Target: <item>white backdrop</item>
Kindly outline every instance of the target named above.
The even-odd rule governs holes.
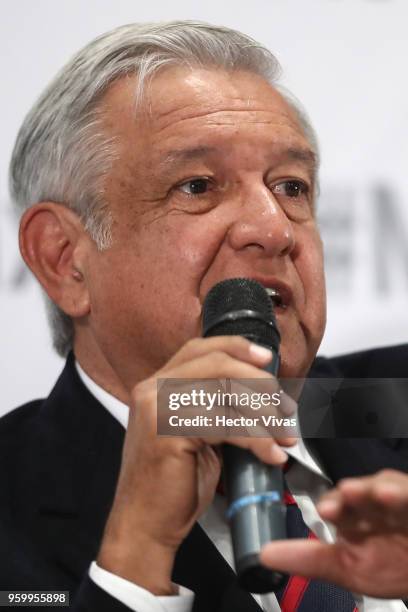
[[[240,29],[266,44],[277,56],[283,67],[283,82],[303,102],[319,134],[323,158],[319,212],[326,252],[329,295],[328,326],[321,352],[331,354],[384,344],[408,342],[407,310],[408,284],[408,84],[407,73],[408,39],[408,0],[251,0],[190,2],[181,0],[138,2],[134,0],[35,0],[3,0],[1,6],[0,33],[0,73],[2,79],[0,161],[0,247],[1,359],[0,378],[2,389],[0,414],[23,402],[48,393],[63,363],[52,351],[39,290],[19,260],[16,227],[7,192],[7,167],[16,132],[26,112],[50,79],[71,54],[97,35],[120,24],[138,21],[196,18]]]

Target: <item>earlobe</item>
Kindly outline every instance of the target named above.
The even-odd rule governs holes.
[[[26,263],[37,278],[51,299],[67,314],[72,317],[82,317],[89,313],[90,307],[89,293],[85,282],[82,267],[85,263],[81,247],[85,231],[77,215],[65,206],[52,202],[43,202],[35,205],[26,211],[21,220],[19,236],[20,250]]]

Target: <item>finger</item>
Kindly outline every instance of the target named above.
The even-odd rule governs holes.
[[[408,533],[408,523],[407,519],[408,507],[408,476],[404,473],[388,470],[386,470],[376,475],[372,484],[372,503],[380,512],[382,523],[388,531],[397,531],[402,534]]]
[[[394,470],[382,470],[374,475],[360,478],[351,478],[340,481],[338,487],[347,503],[351,504],[359,504],[364,499],[370,499],[382,502],[387,502],[404,505],[408,503],[408,475]]]
[[[331,504],[333,513],[339,516],[341,512],[345,514],[348,511],[353,511],[356,516],[361,515],[371,519],[380,519],[385,509],[386,505],[384,499],[377,498],[376,491],[381,490],[384,483],[376,483],[375,477],[371,476],[370,477],[346,479],[339,482],[335,490],[322,499],[323,509],[326,518],[326,510]],[[337,505],[337,511],[334,510]]]
[[[386,474],[381,473],[371,476],[362,478],[346,479],[340,482],[335,490],[328,493],[320,500],[317,506],[320,514],[324,519],[330,521],[345,535],[350,539],[358,538],[372,533],[396,530],[398,526],[403,530],[406,523],[406,516],[407,506],[404,489],[399,487],[400,483],[406,481],[403,475],[402,480],[397,476],[398,486],[395,482],[389,482]]]
[[[173,379],[177,380],[190,379],[212,379],[215,381],[221,378],[241,379],[245,378],[249,379],[254,378],[261,381],[267,379],[270,383],[272,393],[279,386],[277,381],[272,375],[265,371],[261,370],[255,366],[236,359],[221,351],[215,351],[210,353],[202,355],[178,365],[172,368],[168,368],[168,364],[153,376],[138,383],[134,388],[131,395],[134,404],[142,401],[152,394],[157,392],[158,379]]]
[[[341,490],[337,488],[325,494],[317,503],[317,509],[321,517],[335,525],[339,531],[340,531],[350,539],[356,539],[374,530],[374,523],[376,518],[373,514],[370,504],[366,502],[359,507],[351,507],[347,505]]]
[[[171,369],[160,372],[162,378],[164,373],[167,378],[172,378],[187,379],[191,378],[196,379],[218,379],[227,378],[246,379],[256,378],[261,380],[268,378],[274,382],[272,375],[249,363],[237,359],[222,351],[215,351],[213,352],[199,356]],[[274,387],[279,387],[276,380]]]
[[[212,353],[222,352],[241,361],[247,362],[259,367],[265,367],[272,359],[272,351],[254,343],[240,336],[218,336],[209,338],[195,338],[187,342],[169,361],[165,367],[161,372],[175,367],[193,359]]]
[[[349,505],[356,506],[360,505],[371,498],[373,478],[374,477],[370,476],[368,477],[343,479],[338,483],[337,487],[340,494],[345,503]]]
[[[373,491],[372,495],[375,500],[383,503],[386,507],[398,510],[408,510],[408,475],[394,470],[384,470],[376,475],[373,481],[372,489]]]
[[[375,509],[380,513],[387,511],[388,509],[403,510],[408,510],[408,475],[391,470],[385,470],[372,476],[363,478],[347,479],[340,482],[338,487],[345,504],[350,507],[359,508],[363,508],[363,506],[370,506],[373,512]]]
[[[279,410],[282,415],[289,417],[295,415],[297,412],[298,406],[296,402],[287,394],[283,393],[281,397],[281,401],[279,406]]]
[[[335,525],[337,529],[350,539],[360,538],[369,533],[381,530],[384,524],[384,509],[377,503],[373,502],[371,496],[365,495],[361,495],[358,499],[355,495],[352,502],[348,502],[346,497],[343,493],[343,489],[339,486],[321,498],[317,505],[318,512],[322,518],[329,521]]]
[[[221,472],[221,463],[215,449],[208,445],[204,445],[197,453],[198,490],[199,506],[198,513],[201,514],[212,501]]]
[[[324,519],[332,522],[339,518],[344,509],[344,501],[340,491],[334,489],[321,497],[316,506],[320,516]]]
[[[336,545],[323,543],[316,540],[295,539],[293,540],[284,540],[266,544],[261,550],[260,555],[260,560],[263,565],[270,568],[294,575],[300,575],[310,578],[320,579],[338,583],[345,587],[346,577],[342,576],[342,567],[335,546]]]
[[[380,564],[374,569],[373,564],[365,564],[364,551],[353,554],[349,554],[337,544],[327,544],[314,540],[286,540],[265,544],[260,553],[260,561],[265,566],[285,573],[323,580],[334,583],[352,592],[365,594],[373,597],[388,598],[398,598],[407,591],[406,565],[403,554],[398,565],[399,571],[391,564],[391,571],[384,564],[384,556],[382,555]],[[381,579],[374,579],[378,573]]]
[[[279,447],[282,445],[290,446],[293,442],[293,438],[282,438],[277,441],[270,436],[266,435],[265,437],[238,437],[228,436],[191,438],[190,441],[196,444],[199,449],[203,443],[213,446],[227,443],[252,451],[260,460],[270,464],[284,464],[288,459],[288,455]],[[136,404],[138,407],[136,414],[149,424],[149,430],[154,431],[156,424],[157,415],[155,393],[150,389],[149,393],[145,393],[142,401]],[[178,438],[179,442],[184,438]]]

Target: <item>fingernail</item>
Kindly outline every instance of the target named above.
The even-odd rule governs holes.
[[[272,351],[264,347],[254,343],[251,343],[249,350],[252,355],[263,360],[264,361],[271,361],[273,356]]]
[[[288,460],[288,456],[287,455],[280,447],[275,444],[272,447],[271,451],[272,459],[276,462],[280,463],[284,463]]]

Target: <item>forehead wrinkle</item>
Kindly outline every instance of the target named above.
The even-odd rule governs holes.
[[[169,128],[171,128],[178,124],[191,120],[206,118],[213,119],[207,122],[212,125],[234,125],[237,120],[236,115],[242,114],[247,117],[244,119],[239,119],[239,123],[259,123],[267,124],[276,123],[280,125],[287,125],[288,127],[297,128],[298,125],[291,115],[283,112],[270,111],[272,109],[240,108],[236,109],[229,107],[223,109],[209,110],[198,112],[170,120],[166,112],[167,120],[164,125],[159,126],[154,130],[157,135]],[[155,117],[155,125],[160,124],[161,116]],[[268,117],[259,117],[257,113],[262,113],[270,116]],[[224,115],[223,119],[217,121],[217,115]],[[181,111],[178,109],[171,112],[177,113]],[[275,116],[275,118],[270,117],[271,114]]]
[[[191,109],[204,108],[201,114],[194,113],[185,117],[188,118],[212,113],[233,111],[242,112],[271,112],[271,107],[258,107],[255,100],[250,95],[244,98],[240,97],[228,96],[228,100],[215,100],[214,97],[209,97],[207,93],[206,95],[202,97],[180,106],[177,100],[172,108],[165,110],[155,110],[153,101],[150,101],[149,108],[151,116],[157,115],[155,119],[160,120],[165,118],[175,113],[180,113],[187,112]],[[291,109],[286,113],[280,109],[282,115],[291,116]],[[218,108],[211,110],[217,102],[219,104]]]

